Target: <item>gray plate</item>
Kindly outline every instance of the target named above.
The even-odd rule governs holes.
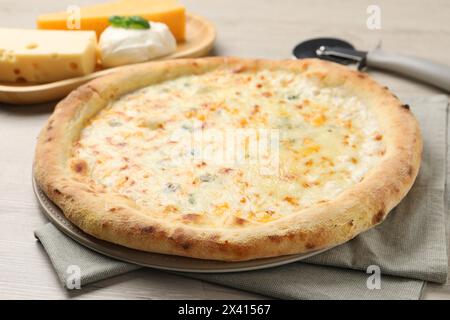
[[[274,267],[298,261],[320,253],[331,248],[323,249],[302,254],[260,259],[238,262],[225,262],[199,259],[170,255],[146,252],[132,249],[101,240],[100,240],[85,233],[69,221],[62,212],[44,193],[39,187],[33,177],[33,188],[36,196],[44,212],[51,222],[61,231],[79,243],[93,250],[110,257],[142,266],[165,270],[184,272],[205,273],[218,273],[248,271]]]

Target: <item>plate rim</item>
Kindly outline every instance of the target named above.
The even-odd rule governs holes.
[[[101,254],[117,260],[155,269],[169,271],[193,273],[227,273],[253,271],[272,268],[300,261],[324,252],[334,247],[329,247],[305,253],[244,261],[229,262],[210,260],[206,260],[180,256],[147,252],[125,247],[120,245],[101,240],[87,234],[76,226],[66,218],[62,212],[45,194],[38,185],[33,172],[32,175],[32,187],[36,198],[44,214],[57,229],[81,245]],[[180,263],[191,261],[198,264],[204,264],[206,268],[192,268],[168,266],[163,263],[155,264],[140,261],[124,256],[119,256],[111,252],[111,247],[124,255],[129,254],[135,254],[163,259],[180,260]],[[216,264],[221,266],[214,268],[207,268],[207,264]]]

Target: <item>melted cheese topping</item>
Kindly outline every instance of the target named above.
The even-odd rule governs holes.
[[[201,226],[216,227],[232,227],[250,223],[267,223],[322,202],[331,200],[348,188],[361,181],[366,173],[379,161],[384,153],[383,137],[374,115],[363,103],[340,88],[320,88],[305,77],[286,71],[262,71],[255,73],[223,71],[214,71],[202,75],[182,77],[143,88],[120,98],[101,111],[87,123],[73,149],[73,161],[84,161],[87,165],[87,173],[90,183],[133,200],[147,214]],[[244,156],[241,160],[221,161],[220,156],[216,159],[204,157],[206,148],[212,155],[220,155],[227,142],[223,133],[231,134],[228,139],[236,133],[248,134],[234,150],[242,148]],[[276,145],[263,156],[253,160],[249,157],[251,141],[262,141],[267,134],[276,140]],[[272,159],[270,172],[261,171],[263,160]],[[207,133],[219,139],[206,139]]]

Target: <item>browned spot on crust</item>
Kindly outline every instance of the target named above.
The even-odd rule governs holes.
[[[278,235],[271,235],[267,237],[270,239],[269,240],[273,241],[271,242],[275,242],[277,243],[281,242],[281,241],[283,237],[282,237]]]
[[[353,226],[354,224],[353,220],[350,220],[348,223],[349,226]]]
[[[88,166],[86,161],[81,159],[77,159],[71,163],[71,169],[77,173],[83,175],[84,175],[88,172],[87,171]]]
[[[144,227],[141,229],[143,233],[154,233],[156,230],[157,229],[153,226],[148,226]]]
[[[191,241],[188,241],[188,237],[185,232],[181,228],[177,228],[169,239],[173,241],[185,250],[187,250],[192,247],[192,245]]]
[[[183,243],[182,242],[181,247],[186,250],[187,250],[191,247],[191,243],[187,242]]]
[[[358,78],[363,79],[367,77],[367,75],[362,73],[359,73],[357,74]]]
[[[110,226],[112,224],[108,221],[105,221],[101,223],[101,227],[104,228],[106,228]]]
[[[218,244],[218,247],[219,251],[223,252],[227,252],[228,250],[228,248],[226,244],[227,242],[223,243]]]
[[[373,224],[377,224],[381,222],[383,220],[384,214],[384,210],[380,210],[373,216],[372,221]]]
[[[306,249],[309,249],[310,250],[315,248],[316,246],[315,244],[311,242],[307,242],[305,245]]]
[[[407,110],[410,110],[410,106],[408,104],[404,104],[402,105],[401,106],[401,107]]]
[[[222,243],[217,243],[217,248],[222,252],[230,253],[232,254],[234,258],[241,257],[245,257],[249,252],[249,248],[241,245],[235,245],[230,243],[230,242],[226,240]]]
[[[62,195],[62,192],[58,189],[54,188],[56,189],[53,189],[53,192],[58,195]]]
[[[407,170],[408,176],[412,177],[411,176],[413,175],[413,171],[414,171],[412,166],[410,165],[408,168],[408,172]]]
[[[47,142],[51,142],[52,141],[52,137],[48,137],[46,141]]]

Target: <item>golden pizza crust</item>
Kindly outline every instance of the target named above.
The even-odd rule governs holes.
[[[403,104],[386,87],[382,87],[366,75],[333,63],[313,59],[280,61],[253,60],[236,58],[217,57],[146,63],[126,68],[122,71],[93,81],[75,90],[59,104],[41,132],[37,146],[34,167],[35,176],[40,187],[63,211],[67,218],[84,231],[98,238],[128,247],[146,251],[208,259],[231,261],[245,260],[306,252],[340,244],[351,239],[360,233],[382,222],[388,213],[409,191],[418,173],[421,158],[422,142],[419,126],[408,106]],[[376,115],[383,134],[386,151],[378,164],[367,173],[362,181],[347,189],[333,200],[318,204],[264,225],[243,224],[235,228],[208,228],[171,222],[144,215],[133,201],[121,195],[106,192],[94,184],[87,184],[83,178],[86,173],[85,162],[74,163],[69,161],[72,149],[87,121],[110,102],[136,89],[184,75],[201,74],[215,69],[225,69],[237,72],[265,69],[272,70],[285,70],[298,73],[314,81],[321,87],[341,87],[368,105]],[[105,198],[110,205],[105,207]]]

